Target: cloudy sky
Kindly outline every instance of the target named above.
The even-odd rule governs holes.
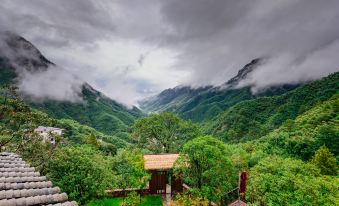
[[[318,78],[339,70],[339,28],[338,24],[339,14],[339,0],[333,0],[202,0],[127,0],[114,1],[110,0],[1,0],[0,9],[0,29],[9,30],[23,36],[37,46],[46,57],[61,67],[75,74],[109,96],[128,105],[134,104],[140,99],[177,85],[188,85],[197,86],[211,84],[217,85],[223,83],[236,74],[239,69],[254,58],[263,57],[267,59],[266,63],[256,70],[242,85],[253,84],[259,89],[270,85],[304,81]]]

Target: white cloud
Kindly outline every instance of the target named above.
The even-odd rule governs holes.
[[[81,92],[83,81],[82,81],[63,69],[52,66],[50,66],[47,70],[43,71],[34,72],[34,73],[23,70],[20,74],[19,79],[17,84],[19,91],[27,95],[32,99],[36,101],[49,100],[63,101],[78,102],[82,102]]]
[[[339,17],[339,2],[335,0],[322,1],[316,0],[254,0],[250,2],[246,0],[231,1],[209,0],[128,1],[60,0],[50,1],[38,0],[30,1],[4,0],[0,6],[0,26],[14,31],[32,41],[46,57],[67,70],[74,73],[111,97],[129,105],[141,98],[179,84],[202,85],[223,83],[236,74],[238,70],[253,59],[263,57],[269,58],[268,62],[258,69],[243,85],[252,84],[257,85],[254,90],[271,85],[316,79],[338,70],[338,62],[335,56],[338,49],[339,27],[335,26]]]

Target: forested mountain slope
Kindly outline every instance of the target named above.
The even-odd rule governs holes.
[[[263,97],[251,100],[243,101],[228,109],[206,124],[205,127],[206,132],[227,142],[238,142],[256,139],[279,127],[284,122],[289,119],[293,120],[299,115],[310,109],[317,104],[327,100],[339,92],[339,72],[337,72],[320,80],[309,83],[296,89],[279,96],[267,97]]]
[[[82,124],[85,124],[105,133],[109,134],[121,132],[125,132],[135,119],[142,116],[141,111],[135,107],[133,109],[129,109],[92,88],[89,84],[83,82],[82,87],[79,95],[83,101],[77,102],[48,100],[38,101],[34,101],[30,98],[26,96],[25,101],[35,108],[45,112],[55,118],[66,118],[75,120]],[[37,48],[25,39],[12,33],[6,32],[4,38],[0,38],[3,40],[0,53],[0,85],[10,84],[14,84],[21,78],[20,73],[23,72],[29,72],[33,74],[36,72],[48,70],[50,66],[56,66],[44,57]]]
[[[45,112],[51,116],[59,119],[63,118],[75,120],[82,124],[85,124],[105,133],[110,134],[114,133],[115,134],[122,132],[126,132],[128,128],[134,121],[136,119],[141,116],[141,112],[135,107],[131,110],[111,99],[105,96],[101,93],[91,88],[88,84],[84,84],[82,90],[82,97],[85,103],[60,102],[54,101],[45,101],[41,103],[29,102],[35,108]]]
[[[325,146],[339,159],[339,94],[336,94],[328,100],[319,104],[318,104],[311,109],[300,115],[294,120],[286,121],[282,126],[263,137],[251,143],[256,145],[266,153],[269,154],[299,158],[303,160],[310,160],[316,150],[318,150],[321,146]]]
[[[168,111],[176,113],[183,118],[189,120],[196,122],[203,122],[211,119],[228,108],[241,101],[255,98],[259,96],[269,96],[278,95],[297,87],[299,85],[286,85],[274,86],[263,91],[257,94],[253,94],[250,87],[237,88],[237,86],[240,81],[244,79],[260,65],[261,61],[260,59],[254,59],[240,70],[239,70],[237,75],[222,85],[217,87],[211,86],[196,88],[192,88],[187,86],[183,87],[177,87],[172,89],[168,89],[162,92],[158,95],[140,102],[140,108],[145,112],[157,112]]]
[[[13,145],[18,146],[23,138],[28,134],[32,134],[34,129],[41,125],[46,126],[64,128],[64,138],[72,143],[76,143],[87,144],[88,136],[93,135],[98,139],[103,140],[99,145],[103,151],[116,152],[118,148],[124,147],[130,143],[124,140],[113,135],[106,135],[89,126],[83,125],[73,120],[67,119],[58,119],[52,118],[45,113],[33,109],[23,101],[17,97],[14,90],[4,88],[0,88],[0,131],[1,129],[0,138],[0,151],[4,147],[9,147]],[[33,142],[32,145],[37,144],[37,142]],[[25,147],[21,148],[25,150]]]

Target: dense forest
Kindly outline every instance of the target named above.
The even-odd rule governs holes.
[[[206,131],[207,131],[217,137],[229,142],[237,142],[255,139],[260,137],[277,128],[284,122],[287,120],[293,120],[299,115],[310,109],[315,105],[320,103],[330,98],[335,94],[338,93],[339,87],[339,73],[336,73],[321,80],[310,83],[291,91],[278,96],[270,97],[262,97],[247,101],[243,101],[226,110],[209,122],[206,126]]]
[[[338,205],[339,180],[338,175],[339,149],[339,93],[339,72],[319,80],[312,82],[280,95],[268,97],[257,97],[251,100],[241,101],[212,119],[200,124],[185,120],[170,112],[164,112],[139,118],[120,136],[101,132],[72,118],[57,118],[28,105],[17,93],[16,88],[11,86],[3,86],[1,90],[0,105],[0,145],[1,151],[15,151],[53,181],[56,185],[69,194],[69,198],[83,205],[104,196],[105,189],[124,188],[144,188],[150,176],[143,168],[143,154],[180,153],[180,157],[175,164],[174,174],[183,178],[185,183],[191,187],[190,191],[178,196],[179,205],[204,205],[206,200],[218,203],[223,195],[237,186],[238,171],[247,171],[249,176],[247,193],[242,197],[249,205]],[[64,137],[58,137],[57,145],[53,146],[43,141],[32,130],[40,125],[59,127],[65,129]]]

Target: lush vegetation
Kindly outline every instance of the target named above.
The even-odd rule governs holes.
[[[143,153],[140,150],[132,148],[123,149],[119,150],[117,154],[113,157],[112,162],[112,169],[114,176],[114,184],[115,188],[125,189],[128,188],[132,188],[143,189],[149,181],[150,176],[144,169]]]
[[[297,87],[297,85],[288,85],[275,86],[262,91],[257,94],[253,94],[250,87],[238,88],[236,86],[241,80],[245,79],[247,75],[253,71],[260,62],[258,58],[246,65],[239,71],[237,75],[219,87],[207,86],[206,87],[194,88],[187,86],[176,87],[172,89],[168,89],[162,92],[158,95],[154,97],[141,102],[140,105],[144,112],[162,112],[167,111],[175,113],[184,119],[193,121],[194,122],[205,122],[210,120],[227,109],[236,104],[245,100],[253,99],[262,96],[269,96],[280,95]]]
[[[131,122],[132,126],[121,130],[117,127],[112,128],[110,135],[73,119],[57,119],[27,105],[16,93],[16,88],[9,86],[1,88],[0,95],[0,151],[15,151],[53,181],[54,185],[59,186],[63,191],[68,193],[69,198],[82,204],[95,205],[161,205],[161,199],[157,197],[144,197],[140,198],[135,192],[124,198],[107,198],[104,191],[108,189],[144,188],[151,176],[144,170],[143,153],[180,153],[180,157],[175,164],[174,174],[178,177],[182,177],[191,188],[187,193],[180,195],[173,201],[173,205],[207,205],[209,201],[219,202],[220,197],[237,186],[238,171],[247,171],[249,175],[247,191],[243,198],[249,203],[255,205],[337,205],[339,193],[338,163],[339,147],[339,105],[338,82],[339,72],[319,81],[311,83],[279,96],[258,98],[251,100],[242,101],[229,108],[222,114],[208,123],[204,132],[209,134],[204,137],[198,125],[167,112],[150,115]],[[39,125],[59,127],[66,129],[63,137],[56,136],[57,144],[53,146],[32,131]],[[110,124],[109,120],[104,124]]]
[[[312,164],[302,162],[301,160],[285,159],[278,157],[270,157],[263,160],[250,170],[250,179],[249,179],[247,196],[248,200],[256,205],[326,205],[336,205],[338,202],[339,178],[328,176],[321,176],[318,168]]]
[[[171,153],[180,151],[183,145],[189,140],[193,139],[201,134],[200,130],[197,125],[183,120],[171,113],[166,112],[159,114],[151,114],[150,116],[142,118],[136,121],[133,126],[133,133],[132,133],[134,140],[139,147],[150,151],[153,153]]]
[[[103,198],[105,199],[95,200],[94,200],[88,203],[86,206],[120,206],[124,201],[124,199],[122,198]],[[163,204],[160,196],[147,196],[141,198],[141,204],[139,198],[138,200],[138,204],[135,205],[138,206],[162,206]]]
[[[103,155],[98,151],[88,146],[78,146],[76,147],[67,147],[58,149],[56,153],[48,163],[46,173],[53,183],[63,189],[63,191],[67,193],[70,199],[76,199],[80,204],[93,198],[104,194],[104,190],[110,187],[112,183],[111,171],[109,161],[105,159]]]
[[[101,93],[95,90],[89,84],[84,84],[82,88],[82,94],[83,102],[75,103],[69,102],[47,101],[39,102],[39,103],[32,101],[26,97],[26,103],[35,108],[46,113],[51,117],[59,119],[71,119],[83,124],[94,128],[99,131],[109,135],[119,136],[124,133],[127,132],[129,127],[134,121],[136,119],[142,115],[141,111],[135,107],[131,109],[129,109],[113,100],[105,96]],[[4,59],[0,57],[0,86],[3,86],[14,83],[17,76],[15,69],[8,64]]]
[[[339,91],[339,73],[335,73],[321,80],[313,82],[279,96],[258,98],[253,100],[243,101],[228,109],[207,124],[206,128],[206,132],[228,142],[238,142],[256,139],[279,127],[283,123],[288,120],[293,120],[299,115],[310,109],[315,105],[330,98]]]
[[[207,200],[219,201],[220,195],[236,186],[236,176],[237,176],[235,168],[227,155],[227,150],[225,144],[210,136],[205,136],[196,138],[186,143],[183,148],[181,157],[177,163],[175,172],[177,176],[183,176],[188,185],[197,190],[200,196]]]
[[[65,129],[64,134],[64,136],[68,138],[70,141],[82,144],[86,143],[87,144],[97,144],[100,149],[101,150],[107,153],[115,154],[116,153],[118,149],[123,148],[130,144],[129,141],[132,141],[128,138],[130,137],[124,138],[118,137],[114,135],[107,135],[98,131],[93,128],[86,125],[83,125],[73,120],[69,119],[61,119],[56,122],[55,126],[61,128]],[[95,140],[99,142],[96,143],[92,141],[88,141],[91,136],[95,138]]]
[[[145,111],[151,112],[158,111],[162,112],[166,111],[175,113],[186,120],[190,120],[194,122],[204,122],[210,120],[230,107],[242,101],[252,99],[258,96],[266,96],[279,95],[296,87],[292,85],[273,88],[256,95],[252,94],[250,87],[235,89],[236,88],[225,89],[206,87],[195,89],[188,87],[177,88],[166,90],[156,98],[141,103],[141,108]]]
[[[51,179],[55,185],[59,186],[63,191],[67,192],[71,200],[76,200],[80,203],[84,203],[94,198],[104,194],[104,190],[117,186],[118,182],[117,180],[119,175],[115,173],[118,168],[112,166],[117,164],[117,158],[111,158],[120,147],[126,147],[128,143],[113,136],[105,135],[88,126],[82,125],[72,120],[56,120],[43,113],[32,109],[28,106],[17,96],[15,87],[1,87],[0,106],[0,147],[1,151],[10,151],[18,153],[29,163]],[[32,131],[40,125],[49,126],[61,126],[65,129],[65,133],[64,137],[56,136],[57,142],[55,146],[45,141],[37,134]],[[125,159],[131,162],[132,166],[137,168],[135,173],[131,174],[131,179],[140,172],[145,176],[145,172],[142,168],[142,155],[136,156],[137,153],[128,153]],[[139,157],[139,163],[132,162]],[[120,154],[124,153],[122,150],[117,157],[121,157]],[[110,143],[103,141],[105,140],[110,141]]]
[[[255,145],[266,153],[269,154],[273,154],[281,156],[298,158],[307,161],[311,159],[314,154],[321,146],[325,145],[334,155],[338,157],[339,139],[339,124],[338,120],[339,108],[339,95],[334,95],[331,99],[318,105],[301,115],[294,120],[288,120],[279,128],[256,141],[247,144]]]
[[[0,88],[1,95],[0,98],[0,151],[4,151],[11,150],[20,153],[27,161],[31,162],[33,166],[43,169],[46,162],[54,151],[53,147],[43,142],[41,138],[33,133],[34,128],[42,124],[50,126],[56,123],[56,120],[49,118],[47,115],[40,112],[34,112],[21,100],[17,97],[15,88],[11,87],[7,87],[5,88]]]
[[[88,85],[84,85],[82,91],[83,102],[77,103],[65,102],[47,101],[40,103],[36,103],[32,102],[30,103],[33,107],[42,111],[48,114],[52,117],[60,119],[63,118],[68,119],[72,119],[82,124],[87,125],[96,129],[97,130],[110,135],[118,134],[118,135],[122,132],[127,132],[129,127],[134,121],[138,117],[142,116],[141,112],[136,108],[129,110],[124,106],[112,100],[100,93],[95,90]]]

